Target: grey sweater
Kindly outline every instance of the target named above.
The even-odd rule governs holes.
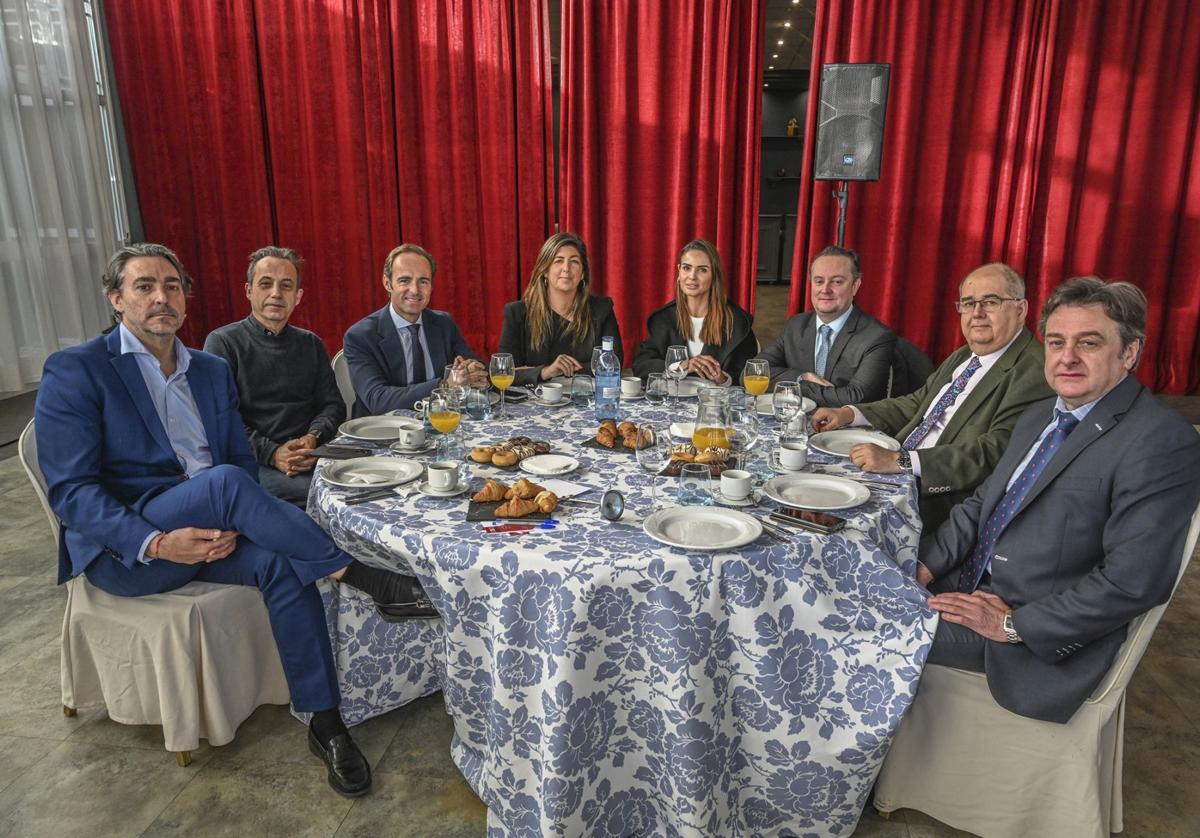
[[[230,365],[237,384],[241,413],[255,457],[260,464],[270,465],[275,452],[281,444],[309,433],[315,433],[320,441],[329,441],[345,418],[345,405],[337,386],[326,347],[313,332],[288,325],[277,335],[272,334],[251,315],[244,320],[226,325],[208,334],[203,349],[225,359]]]

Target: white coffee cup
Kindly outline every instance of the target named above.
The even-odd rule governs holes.
[[[737,469],[729,469],[722,473],[720,479],[720,488],[722,496],[730,500],[741,500],[747,497],[751,491],[752,475],[748,471]]]
[[[772,465],[785,470],[797,470],[803,468],[807,462],[807,449],[805,443],[788,441],[780,444],[772,454]]]
[[[398,441],[401,446],[409,448],[416,448],[424,444],[426,440],[426,431],[423,423],[415,420],[405,420],[397,424],[397,431]]]
[[[459,468],[457,463],[452,461],[439,461],[430,464],[427,469],[427,480],[430,488],[435,491],[451,491],[457,487],[459,478]]]
[[[535,388],[535,393],[538,399],[544,402],[551,404],[559,402],[564,397],[564,389],[562,384],[550,382],[551,383],[544,383]]]
[[[622,377],[620,384],[621,396],[629,398],[634,398],[640,395],[642,390],[642,382],[640,378],[636,377]]]

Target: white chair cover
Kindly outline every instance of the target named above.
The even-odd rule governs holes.
[[[883,813],[903,808],[917,809],[947,824],[989,838],[1022,838],[1045,835],[1104,838],[1123,829],[1122,788],[1123,738],[1126,687],[1165,609],[1164,603],[1135,619],[1110,671],[1094,693],[1065,725],[1025,718],[1001,708],[992,697],[983,674],[934,665],[925,667],[917,696],[897,732],[877,783],[873,805]],[[1200,507],[1192,517],[1179,574],[1181,578],[1191,558],[1200,530]]]
[[[339,350],[333,357],[331,363],[337,385],[346,407],[346,414],[347,418],[351,417],[354,402],[356,398],[351,380],[347,362],[344,357],[343,350]]]

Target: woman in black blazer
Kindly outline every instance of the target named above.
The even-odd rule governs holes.
[[[685,245],[679,254],[676,300],[652,313],[647,322],[647,338],[639,346],[633,362],[633,370],[638,376],[646,377],[650,372],[663,372],[667,348],[672,345],[688,345],[690,358],[681,365],[685,371],[718,383],[728,383],[740,376],[746,361],[756,355],[758,347],[752,328],[752,316],[727,298],[721,260],[714,246],[706,240],[696,240]]]
[[[582,240],[574,233],[565,232],[552,235],[541,248],[522,299],[506,304],[498,351],[512,354],[516,368],[516,384],[531,385],[557,376],[570,375],[589,367],[593,348],[599,346],[605,336],[613,336],[616,353],[623,364],[623,348],[611,297],[589,295],[590,271],[586,248]]]

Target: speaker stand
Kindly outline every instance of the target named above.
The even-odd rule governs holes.
[[[839,181],[840,189],[835,189],[832,193],[837,199],[839,208],[838,213],[837,238],[837,247],[844,247],[844,239],[846,216],[846,211],[848,200],[848,181]]]

